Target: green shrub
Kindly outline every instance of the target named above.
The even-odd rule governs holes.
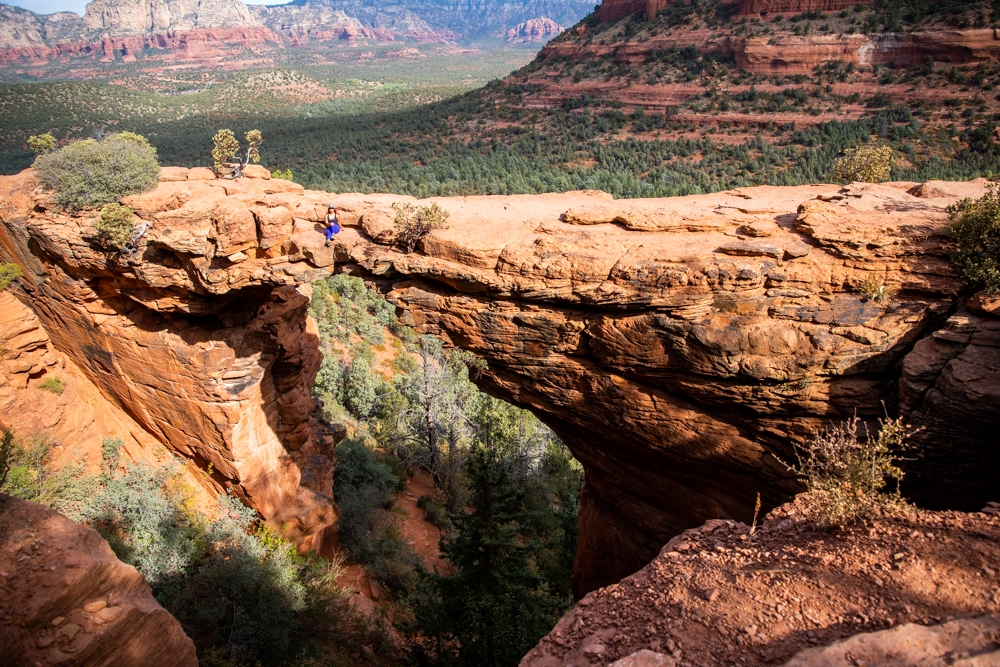
[[[973,288],[984,289],[992,296],[1000,292],[1000,186],[991,185],[987,192],[982,198],[974,200],[970,198],[965,199],[948,209],[953,234],[957,246],[951,257],[964,277]]]
[[[20,268],[16,263],[0,263],[0,291],[7,289],[13,282],[17,278],[23,277],[23,273]]]
[[[888,146],[879,146],[865,145],[857,148],[845,150],[844,155],[836,160],[831,174],[832,178],[840,181],[878,183],[888,180],[890,175],[892,158],[892,149]]]
[[[444,226],[449,216],[448,212],[440,208],[437,203],[418,207],[408,203],[404,204],[393,203],[392,207],[397,211],[393,222],[398,231],[398,244],[409,253],[413,252],[417,244],[433,230]]]
[[[12,430],[4,430],[0,446],[0,492],[22,499],[43,504],[75,520],[79,518],[97,486],[96,478],[86,473],[84,464],[68,465],[56,470],[51,466],[51,455],[55,442],[41,434],[25,439],[16,437]]]
[[[160,170],[155,150],[142,136],[131,133],[114,134],[101,141],[90,139],[73,143],[59,149],[39,155],[34,164],[39,182],[44,188],[54,191],[58,203],[72,210],[88,209],[112,202],[126,196],[140,193],[155,187],[158,182]]]
[[[905,506],[899,490],[904,473],[895,463],[906,447],[906,440],[912,433],[900,418],[880,420],[880,430],[874,438],[867,430],[863,439],[859,438],[858,427],[860,419],[856,416],[843,423],[814,436],[813,440],[797,450],[798,465],[792,468],[806,480],[809,491],[807,501],[822,520],[833,526],[842,526],[867,519],[881,512],[891,512]],[[895,481],[895,488],[890,492],[884,492],[889,480]]]
[[[293,174],[291,169],[282,170],[280,169],[276,169],[271,172],[272,179],[273,178],[284,180],[293,181],[294,179]]]
[[[0,492],[4,489],[12,465],[13,451],[15,440],[15,435],[13,429],[4,429],[0,435]]]
[[[49,152],[55,149],[57,145],[57,141],[51,133],[46,133],[39,135],[33,135],[28,137],[27,142],[31,150],[37,155],[41,155]]]
[[[428,495],[422,495],[417,502],[417,506],[424,510],[427,520],[441,530],[447,530],[452,527],[452,523],[448,516],[447,509]]]
[[[394,495],[398,488],[399,480],[391,465],[382,461],[362,443],[355,440],[347,440],[336,448],[337,466],[334,479],[335,499],[342,513],[338,523],[341,545],[354,561],[366,564],[371,572],[390,588],[398,592],[409,592],[415,584],[415,566],[419,563],[419,559],[395,528],[393,519]]]
[[[65,388],[61,379],[57,376],[51,376],[39,383],[38,387],[60,396],[64,391]]]
[[[121,251],[132,241],[134,230],[134,211],[130,207],[115,203],[110,203],[103,207],[99,220],[94,224],[99,234],[100,243],[106,248]]]
[[[173,464],[156,470],[136,463],[125,469],[119,459],[121,440],[105,438],[102,485],[86,508],[84,519],[106,538],[119,559],[138,568],[149,582],[157,600],[175,616],[196,645],[200,664],[224,667],[312,664],[313,657],[326,657],[315,664],[343,664],[329,659],[340,652],[355,658],[365,644],[384,654],[392,650],[385,625],[362,618],[347,601],[345,592],[335,585],[340,561],[298,555],[295,546],[258,523],[258,515],[231,496],[219,497],[219,511],[212,521],[186,508],[186,493]]]

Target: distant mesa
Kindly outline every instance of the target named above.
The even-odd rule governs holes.
[[[528,43],[545,42],[563,32],[565,28],[547,17],[538,17],[521,23],[506,32],[506,41],[513,43]]]
[[[284,45],[298,47],[310,42],[367,40],[387,42],[405,39],[423,43],[443,43],[469,39],[504,39],[513,43],[543,42],[562,32],[564,25],[572,25],[594,8],[590,0],[528,0],[515,6],[498,0],[461,0],[449,5],[398,0],[373,5],[359,0],[296,0],[285,5],[248,6],[240,0],[94,0],[88,4],[83,18],[69,11],[45,15],[0,3],[0,64],[42,64],[53,60],[84,56],[98,56],[102,62],[140,60],[142,50],[163,49],[173,53],[159,56],[170,60],[194,60],[209,65],[248,48],[257,51]]]

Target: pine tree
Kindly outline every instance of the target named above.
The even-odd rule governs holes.
[[[456,530],[449,541],[442,540],[441,550],[454,569],[452,576],[424,575],[416,610],[416,625],[424,637],[432,639],[440,663],[464,666],[511,667],[551,628],[559,612],[558,601],[549,595],[542,578],[533,568],[533,554],[538,545],[522,540],[521,529],[524,518],[520,494],[497,451],[478,446],[470,454],[466,468],[472,512],[451,514]]]

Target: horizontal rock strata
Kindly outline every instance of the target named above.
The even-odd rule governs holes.
[[[947,206],[961,196],[982,194],[985,181],[964,184],[898,184],[744,189],[711,195],[658,200],[613,201],[600,193],[434,200],[451,213],[450,226],[425,240],[420,254],[408,255],[384,246],[392,241],[390,196],[334,197],[350,227],[340,235],[339,252],[350,257],[358,274],[371,277],[404,312],[405,321],[486,358],[490,366],[480,382],[490,391],[533,410],[560,435],[586,467],[588,481],[581,499],[581,534],[575,581],[578,593],[612,582],[646,562],[668,537],[708,517],[750,520],[758,491],[767,509],[799,489],[784,463],[794,461],[793,446],[830,424],[857,414],[873,428],[901,398],[905,416],[924,427],[903,490],[923,504],[972,509],[990,499],[993,464],[989,440],[999,421],[988,400],[997,385],[997,371],[988,365],[978,379],[960,371],[961,356],[934,357],[922,342],[923,370],[906,355],[933,331],[966,317],[961,310],[951,318],[961,285],[946,257]],[[918,382],[937,387],[918,404],[912,396]],[[964,419],[947,418],[950,402],[964,402]],[[976,341],[998,341],[990,323]],[[962,444],[939,443],[949,428]],[[984,355],[987,348],[970,344],[968,355]],[[948,447],[962,448],[963,457],[945,456]]]

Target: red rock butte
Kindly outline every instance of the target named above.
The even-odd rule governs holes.
[[[478,355],[489,363],[477,382],[487,391],[533,411],[565,441],[586,469],[574,585],[578,595],[618,580],[648,563],[671,537],[710,518],[751,521],[758,492],[766,512],[802,488],[785,465],[812,432],[856,414],[874,429],[887,408],[919,427],[903,491],[926,508],[980,509],[995,491],[1000,365],[1000,325],[990,299],[962,299],[962,283],[948,260],[948,204],[985,192],[986,181],[829,185],[748,188],[691,197],[617,201],[601,192],[432,199],[450,214],[447,228],[432,232],[411,255],[396,248],[391,203],[414,200],[396,195],[328,194],[266,179],[214,180],[207,171],[165,168],[158,188],[126,199],[146,229],[137,253],[127,260],[110,257],[95,245],[94,213],[67,216],[36,188],[30,171],[0,179],[0,257],[21,264],[27,275],[16,295],[36,311],[55,345],[165,446],[205,467],[210,461],[219,480],[311,548],[334,519],[327,436],[311,418],[310,388],[320,359],[315,325],[305,317],[310,282],[337,271],[363,276],[399,308],[400,321]],[[332,200],[345,228],[326,248],[318,220]],[[889,298],[871,299],[874,284]]]

